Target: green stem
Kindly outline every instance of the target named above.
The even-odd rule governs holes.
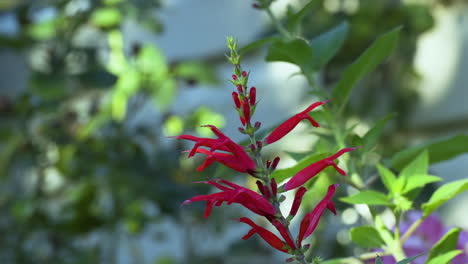
[[[401,238],[400,243],[403,245],[406,241],[422,223],[422,222],[427,218],[423,216],[411,225],[407,231]]]

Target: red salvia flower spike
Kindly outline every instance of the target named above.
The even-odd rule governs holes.
[[[302,240],[311,235],[317,226],[322,215],[327,208],[335,208],[329,205],[334,203],[331,200],[331,199],[335,192],[338,184],[334,184],[329,186],[327,193],[325,196],[313,210],[313,211],[306,214],[301,222],[299,234],[297,240],[297,246],[301,247]],[[336,211],[331,211],[335,214],[336,214]]]
[[[298,123],[304,119],[309,120],[314,127],[319,127],[319,124],[307,114],[315,108],[326,103],[331,100],[325,100],[327,101],[322,101],[314,103],[301,112],[295,115],[287,120],[281,124],[275,129],[265,138],[265,142],[268,144],[274,143],[283,137],[296,127]]]
[[[328,166],[332,166],[341,174],[346,176],[346,172],[339,168],[336,164],[334,160],[341,156],[343,154],[347,152],[354,150],[358,148],[344,148],[339,151],[335,154],[329,157],[322,160],[316,162],[308,166],[300,171],[289,180],[283,187],[284,190],[287,191],[298,187],[302,185],[319,173]]]
[[[235,156],[231,154],[218,152],[212,152],[208,150],[202,148],[198,148],[195,153],[201,153],[207,155],[207,157],[202,165],[197,168],[197,171],[203,171],[204,169],[212,164],[216,161],[230,168],[239,172],[246,173],[248,173],[250,164],[245,164]]]
[[[272,178],[271,181],[271,183],[270,183],[273,196],[276,196],[277,194],[277,184],[275,178]]]
[[[229,147],[228,149],[227,146],[219,145],[219,141],[218,139],[206,138],[202,138],[190,135],[179,135],[181,136],[176,136],[173,138],[180,139],[193,141],[197,142],[196,143],[190,152],[188,156],[188,157],[192,157],[196,152],[197,148],[200,146],[210,147],[217,146],[217,149],[225,151],[229,151]]]
[[[290,235],[290,234],[286,228],[279,220],[275,219],[271,221],[273,222],[272,223],[277,229],[281,235],[285,240],[286,243],[290,248],[294,250],[297,248],[293,240]]]
[[[255,87],[251,87],[249,94],[249,102],[251,106],[255,105],[256,99],[256,89]]]
[[[295,216],[297,213],[299,208],[302,201],[302,199],[307,190],[306,188],[302,186],[297,190],[289,215],[291,216]]]
[[[232,97],[235,104],[236,108],[240,108],[241,106],[240,99],[239,101],[239,96],[236,92],[232,92]]]
[[[255,234],[259,234],[262,238],[264,240],[273,247],[278,250],[287,253],[288,251],[286,248],[286,243],[283,241],[270,231],[260,226],[256,225],[253,221],[248,218],[244,217],[243,217],[238,220],[251,226],[252,228],[246,235],[241,238],[245,240],[246,240]]]

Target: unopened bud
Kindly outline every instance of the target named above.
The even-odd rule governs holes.
[[[249,94],[250,105],[255,105],[256,99],[256,89],[255,87],[251,87]]]
[[[236,86],[239,93],[243,93],[243,86],[240,84],[236,85]]]
[[[241,104],[239,99],[239,95],[236,92],[232,92],[232,97],[235,104],[236,108],[240,108]]]
[[[253,151],[255,151],[256,148],[254,144],[250,144],[248,147]]]
[[[237,76],[233,74],[232,77],[233,80],[237,80]]]
[[[256,141],[256,145],[259,150],[262,148],[262,142],[260,141]]]
[[[257,121],[256,123],[255,121],[254,127],[256,132],[261,126],[261,122]]]
[[[240,127],[238,127],[239,132],[245,134],[246,133],[244,128]]]
[[[279,157],[275,157],[275,158],[272,163],[271,167],[273,170],[276,169],[277,166],[280,160],[280,159]]]
[[[246,78],[245,77],[247,76],[247,72],[246,71],[242,71],[242,77]]]
[[[266,165],[267,168],[269,168],[271,164],[271,161],[269,160],[267,160]]]

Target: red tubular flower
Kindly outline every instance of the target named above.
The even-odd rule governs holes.
[[[232,92],[232,97],[235,104],[236,108],[240,108],[241,104],[239,99],[239,95],[236,92]]]
[[[212,185],[223,191],[217,193],[195,196],[188,200],[184,201],[182,205],[184,205],[199,201],[206,201],[207,204],[204,216],[205,218],[209,216],[213,206],[220,206],[223,202],[227,202],[227,204],[236,203],[240,204],[257,214],[265,217],[268,219],[273,219],[273,215],[275,214],[276,210],[269,201],[259,194],[251,190],[233,183],[226,180],[210,180],[202,183],[204,183]]]
[[[312,118],[307,114],[315,108],[326,103],[331,100],[325,100],[327,101],[322,101],[311,104],[310,106],[303,111],[295,115],[287,120],[281,124],[275,129],[265,138],[265,142],[268,144],[274,143],[283,137],[296,127],[299,122],[307,118],[314,127],[319,127],[319,124]]]
[[[250,122],[251,115],[250,106],[247,98],[245,96],[244,99],[241,105],[242,105],[243,109],[244,119],[245,117],[246,122]]]
[[[272,219],[272,224],[275,226],[291,249],[295,250],[296,248],[296,246],[293,240],[290,235],[290,234],[286,228],[279,220],[275,219],[273,221]]]
[[[193,141],[197,142],[196,143],[190,152],[188,157],[192,157],[196,152],[196,150],[199,146],[203,146],[208,147],[217,146],[217,149],[224,151],[229,151],[229,147],[222,145],[219,144],[219,140],[217,139],[206,138],[202,138],[190,135],[180,135],[173,138],[180,139]]]
[[[207,167],[214,163],[216,161],[234,170],[244,173],[249,173],[251,172],[250,167],[249,169],[250,164],[243,164],[243,161],[240,160],[235,156],[231,154],[219,152],[212,152],[208,150],[202,148],[198,148],[195,152],[200,153],[207,155],[207,157],[202,165],[200,165],[197,169],[197,171],[202,171]]]
[[[329,157],[322,160],[316,162],[301,170],[288,181],[283,187],[284,190],[287,191],[298,187],[302,185],[320,172],[324,169],[329,166],[333,166],[342,176],[346,175],[346,172],[337,166],[337,164],[333,161],[345,153],[356,149],[358,148],[344,148],[339,151],[335,154]]]
[[[297,245],[300,247],[303,240],[304,239],[311,235],[317,226],[321,217],[323,213],[327,208],[335,214],[336,214],[334,203],[330,200],[334,194],[336,190],[337,184],[334,184],[329,186],[327,193],[325,196],[313,210],[313,211],[306,214],[301,222],[299,234],[297,238]]]
[[[270,186],[271,184],[271,189],[274,196],[278,195],[277,194],[277,184],[275,178],[272,178],[271,181]]]
[[[238,220],[251,226],[252,228],[246,235],[241,238],[245,240],[246,240],[256,233],[260,235],[262,238],[264,240],[273,247],[278,250],[286,253],[288,252],[287,248],[286,243],[279,238],[274,234],[268,230],[260,226],[256,225],[253,221],[248,218],[244,217],[243,217]]]
[[[291,216],[295,216],[297,213],[299,208],[302,201],[302,199],[307,190],[306,188],[302,186],[303,187],[299,188],[295,195],[295,196],[289,215]]]
[[[255,105],[256,99],[256,89],[255,87],[251,87],[249,94],[249,101],[250,105],[253,105],[251,106]]]

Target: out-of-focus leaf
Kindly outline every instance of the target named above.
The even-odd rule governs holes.
[[[167,109],[172,102],[176,94],[176,84],[174,80],[172,79],[166,79],[158,88],[156,92],[152,95],[158,107],[162,110],[163,110]]]
[[[328,31],[312,39],[310,43],[313,53],[312,66],[315,71],[319,70],[329,62],[336,54],[342,46],[347,36],[349,28],[349,24],[345,21]]]
[[[333,90],[331,98],[334,98],[334,103],[339,106],[338,112],[342,111],[347,103],[350,95],[353,88],[359,80],[372,71],[390,55],[397,46],[398,39],[401,27],[400,27],[387,33],[380,37],[354,62],[345,70],[340,80]]]
[[[379,192],[371,190],[365,190],[356,194],[346,197],[340,198],[341,201],[352,204],[359,204],[378,205],[385,205],[390,206],[394,205],[392,204],[384,193]]]
[[[312,71],[312,64],[313,52],[305,40],[301,39],[296,39],[292,40],[287,41],[281,40],[274,41],[268,50],[266,58],[267,61],[280,61],[292,63],[298,65],[303,71],[308,72]]]
[[[426,262],[428,264],[447,264],[451,263],[451,260],[462,253],[464,252],[461,250],[453,250],[439,255],[433,258]]]
[[[106,8],[102,8],[95,10],[91,16],[91,23],[92,23],[97,26],[106,28],[113,27],[117,26],[121,21],[122,17],[120,12],[117,8],[113,7],[104,7]]]
[[[112,118],[117,121],[123,121],[125,117],[126,113],[127,105],[127,101],[128,97],[126,93],[118,90],[113,93],[111,107]]]
[[[200,83],[213,84],[217,83],[218,79],[215,73],[212,68],[205,64],[198,62],[192,61],[194,62],[184,62],[179,64],[174,68],[174,72],[175,76],[183,78],[189,80],[194,80]]]
[[[296,32],[296,34],[299,30],[300,25],[304,18],[307,14],[309,12],[316,6],[321,2],[315,0],[311,0],[306,4],[297,12],[293,14],[288,16],[288,20],[286,25],[289,31],[292,32]]]
[[[239,49],[238,53],[241,55],[242,55],[254,49],[257,49],[268,43],[275,41],[279,41],[280,39],[279,37],[273,36],[271,37],[263,38],[252,42],[243,47]]]
[[[393,119],[393,118],[397,115],[393,113],[386,116],[375,124],[374,127],[369,130],[363,137],[364,145],[362,151],[363,152],[365,153],[369,151],[373,148],[374,148],[378,141],[382,133],[385,126],[389,120]]]
[[[459,228],[453,228],[444,235],[432,248],[430,252],[426,263],[429,263],[437,257],[438,257],[447,253],[452,252],[456,249],[458,241],[458,237],[460,233],[461,229]],[[438,262],[434,262],[432,263],[443,264],[447,264],[452,259],[446,259],[447,258],[449,257],[445,255],[445,261]],[[456,256],[458,254],[455,254],[452,258]],[[452,256],[451,253],[449,256]]]
[[[439,162],[452,159],[457,156],[468,152],[468,135],[462,134],[446,139],[429,142],[413,147],[406,149],[394,155],[391,160],[391,166],[396,169],[399,169],[403,167],[417,156],[422,150],[427,149],[429,152],[429,164],[433,164]]]
[[[380,248],[384,243],[378,232],[374,227],[370,226],[360,226],[358,227],[352,228],[350,231],[351,238],[353,242],[364,248]]]
[[[380,257],[378,256],[375,261],[375,264],[383,264],[383,263]]]
[[[457,195],[467,190],[468,188],[468,179],[464,179],[452,182],[443,185],[436,190],[432,195],[428,202],[425,203],[421,206],[425,216],[429,215],[439,207],[447,201],[453,198]]]
[[[31,24],[28,28],[27,32],[32,38],[36,40],[43,41],[53,38],[56,34],[57,28],[57,20],[53,19],[55,20],[50,20],[35,24]]]

